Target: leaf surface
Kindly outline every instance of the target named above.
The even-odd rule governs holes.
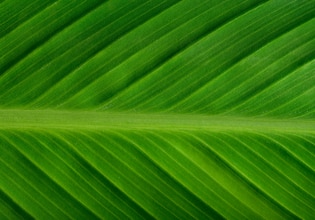
[[[315,0],[290,1],[284,0],[238,0],[230,1],[208,0],[126,1],[120,0],[60,1],[25,1],[7,0],[0,3],[0,219],[9,219],[185,219],[312,219],[315,215]]]

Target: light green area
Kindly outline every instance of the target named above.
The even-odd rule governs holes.
[[[0,125],[4,128],[36,128],[40,129],[53,128],[104,130],[112,129],[131,130],[138,129],[155,130],[200,130],[200,129],[212,131],[250,131],[257,132],[257,131],[301,133],[305,132],[310,133],[315,133],[315,120],[295,119],[285,119],[254,117],[244,117],[222,116],[187,114],[167,114],[149,113],[145,114],[141,113],[119,112],[83,111],[67,111],[45,110],[0,110]]]
[[[147,0],[112,0],[34,1],[0,0],[0,219],[237,219],[314,219],[315,213],[315,1],[261,0]]]

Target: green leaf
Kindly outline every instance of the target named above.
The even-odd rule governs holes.
[[[118,0],[104,1],[98,0],[80,1],[0,0],[0,219],[233,219],[313,219],[315,213],[315,0],[225,0],[166,0],[130,1]]]

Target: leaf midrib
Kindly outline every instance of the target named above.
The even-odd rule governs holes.
[[[143,129],[158,130],[162,129],[167,130],[200,130],[225,131],[233,130],[238,131],[259,131],[263,132],[268,131],[291,132],[306,132],[313,133],[315,130],[315,120],[311,119],[284,119],[253,117],[237,117],[233,116],[205,115],[167,113],[148,113],[126,112],[109,112],[87,111],[77,111],[39,110],[20,110],[14,109],[12,110],[0,110],[0,129],[15,128],[43,128],[82,129],[110,129],[114,128],[119,129]]]

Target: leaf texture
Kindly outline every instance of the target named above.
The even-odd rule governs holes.
[[[312,219],[315,215],[315,0],[288,1],[284,0],[200,0],[126,1],[120,0],[26,1],[6,0],[0,3],[0,219],[253,219]]]

